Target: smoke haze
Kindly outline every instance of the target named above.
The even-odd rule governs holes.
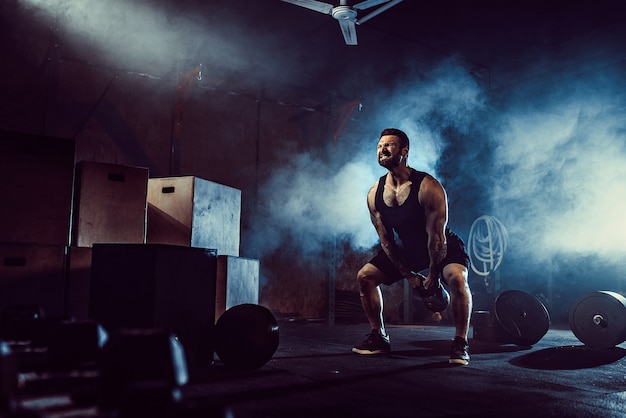
[[[86,0],[82,1],[66,0],[19,0],[23,7],[39,21],[46,21],[51,28],[55,30],[63,45],[78,50],[86,48],[97,63],[117,66],[122,69],[139,70],[150,75],[161,76],[176,68],[178,62],[191,62],[193,66],[203,63],[219,70],[224,69],[235,72],[254,71],[255,76],[286,80],[301,75],[302,69],[297,70],[283,64],[278,59],[267,59],[268,53],[280,57],[279,34],[274,31],[260,31],[242,22],[242,18],[218,3],[214,4],[194,2],[193,6],[185,7],[189,1],[182,0],[178,2],[139,0]]]
[[[398,127],[407,133],[411,141],[408,162],[411,167],[437,175],[438,160],[446,145],[444,130],[451,128],[466,132],[473,121],[472,116],[484,108],[484,96],[477,83],[452,59],[442,63],[426,76],[403,80],[389,90],[382,93],[376,91],[363,103],[364,107],[355,118],[360,121],[359,129],[340,136],[337,150],[327,159],[304,154],[295,156],[285,167],[273,170],[271,177],[261,192],[262,201],[267,202],[261,216],[263,226],[258,235],[266,252],[277,248],[279,242],[290,242],[289,248],[307,255],[316,255],[335,239],[346,240],[356,249],[367,249],[377,244],[377,236],[370,220],[366,202],[367,192],[386,170],[379,166],[376,159],[376,147],[381,130],[388,127]],[[268,236],[273,236],[274,247],[266,245]],[[451,96],[450,91],[459,92]]]
[[[542,95],[536,95],[532,103],[509,103],[502,117],[494,157],[494,166],[503,174],[494,183],[493,201],[495,211],[518,240],[519,247],[539,262],[559,254],[582,255],[594,255],[608,262],[618,262],[626,250],[626,225],[619,220],[626,211],[626,131],[624,83],[622,76],[607,71],[589,73],[584,76],[557,81]]]
[[[375,145],[381,128],[393,126],[404,129],[412,140],[409,164],[415,168],[436,174],[447,169],[439,163],[458,165],[459,178],[441,178],[452,197],[466,193],[468,189],[480,189],[481,202],[475,202],[504,223],[512,242],[503,264],[514,265],[525,271],[545,273],[545,265],[552,265],[551,274],[561,274],[550,260],[586,262],[586,267],[621,265],[626,249],[626,224],[620,221],[626,210],[626,93],[624,77],[617,71],[595,71],[574,77],[552,78],[523,83],[519,90],[533,92],[532,96],[515,92],[506,100],[492,101],[457,60],[447,60],[430,73],[407,77],[393,88],[365,99],[357,135],[347,134],[340,139],[347,148],[357,151],[339,157],[345,161],[339,170],[333,171],[331,161],[309,160],[304,155],[295,159],[300,170],[279,170],[274,172],[266,190],[268,200],[281,199],[270,195],[272,190],[281,190],[281,194],[290,196],[288,202],[274,206],[269,216],[282,232],[300,244],[305,253],[319,249],[329,237],[351,237],[356,248],[366,248],[377,241],[366,210],[365,197],[370,186],[384,172],[375,162]],[[490,155],[489,166],[477,171],[475,162],[460,155],[444,157],[451,145],[450,128],[462,135],[468,134],[469,147],[488,148]],[[456,225],[457,232],[467,238],[468,225]],[[468,208],[451,207],[451,214]]]
[[[349,240],[358,248],[372,246],[375,242],[375,234],[370,222],[366,204],[367,192],[377,176],[372,165],[356,161],[344,164],[336,171],[332,172],[330,162],[313,158],[307,153],[293,158],[289,164],[273,172],[271,177],[261,190],[262,212],[255,235],[263,244],[263,251],[270,252],[280,247],[285,251],[292,251],[308,256],[315,256],[323,251],[334,238],[341,238]]]

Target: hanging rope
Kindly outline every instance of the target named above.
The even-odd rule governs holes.
[[[468,251],[472,270],[477,274],[481,276],[487,276],[501,265],[505,252],[508,246],[509,236],[505,227],[496,217],[484,215],[476,219],[473,223],[470,229],[468,243]]]

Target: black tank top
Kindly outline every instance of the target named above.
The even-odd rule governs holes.
[[[375,197],[375,205],[376,209],[380,214],[384,225],[388,231],[393,231],[399,239],[398,245],[404,250],[403,252],[412,259],[428,260],[428,236],[426,232],[426,220],[424,209],[419,202],[418,198],[418,194],[422,180],[428,175],[426,173],[411,169],[411,173],[408,179],[412,182],[409,195],[405,202],[401,205],[394,207],[390,207],[385,204],[383,198],[383,191],[386,180],[386,175],[382,176],[379,181]]]

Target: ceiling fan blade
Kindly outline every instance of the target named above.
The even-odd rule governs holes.
[[[314,0],[281,0],[281,1],[293,4],[299,6],[303,7],[319,12],[326,14],[331,14],[333,6],[332,4],[322,2]]]
[[[338,20],[346,45],[357,45],[357,37],[355,24],[354,20],[348,19]]]
[[[390,1],[388,0],[366,0],[361,2],[354,5],[353,8],[359,10],[363,10],[368,8],[373,7],[378,5]]]
[[[357,24],[362,24],[366,22],[368,20],[387,10],[392,7],[400,3],[403,0],[391,0],[391,1],[384,5],[373,11],[367,15],[360,19],[355,22]]]

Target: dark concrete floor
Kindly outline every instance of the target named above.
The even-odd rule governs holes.
[[[366,324],[328,326],[322,323],[301,323],[280,322],[280,345],[273,358],[261,368],[250,372],[230,372],[218,361],[203,378],[187,386],[184,391],[187,398],[222,404],[231,417],[417,417],[453,416],[498,417],[626,417],[626,344],[607,349],[591,349],[584,346],[569,329],[550,329],[544,337],[531,348],[470,340],[471,360],[468,366],[448,365],[450,342],[455,330],[449,325],[388,327],[392,340],[392,354],[382,356],[365,356],[351,353],[351,346],[362,341],[369,330]]]
[[[321,417],[431,417],[454,416],[489,417],[626,417],[626,343],[607,349],[592,349],[583,345],[568,328],[550,328],[543,338],[530,347],[470,340],[471,361],[468,366],[449,365],[448,356],[454,330],[451,325],[388,326],[393,352],[382,356],[365,356],[351,353],[352,346],[362,341],[369,330],[367,324],[338,324],[331,327],[323,322],[278,319],[280,344],[271,360],[256,370],[241,371],[226,367],[218,357],[211,367],[194,372],[192,380],[182,388],[182,399],[170,417],[268,418]],[[91,405],[64,404],[57,399],[40,395],[24,401],[25,409],[39,411],[34,415],[17,415],[42,418],[87,417],[155,417],[159,408],[138,409],[124,415],[106,414]],[[143,405],[154,406],[154,398]]]

